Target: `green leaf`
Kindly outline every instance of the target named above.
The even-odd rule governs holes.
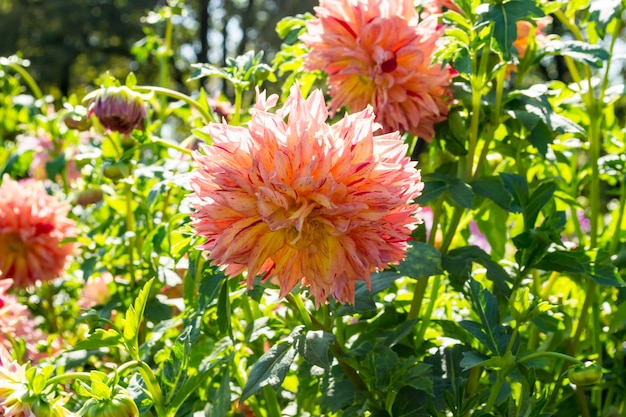
[[[457,248],[448,252],[443,258],[442,264],[445,270],[455,276],[464,280],[471,276],[472,263],[477,262],[487,269],[486,274],[487,278],[494,282],[495,288],[502,294],[509,296],[511,291],[507,283],[511,282],[512,280],[508,273],[497,263],[492,260],[489,254],[477,246],[464,246],[466,247]]]
[[[405,386],[399,390],[395,398],[392,408],[392,417],[429,417],[433,415],[428,411],[429,395],[423,390],[418,390],[409,386]]]
[[[558,55],[567,56],[575,60],[597,68],[601,68],[604,62],[610,58],[609,54],[605,49],[598,45],[594,45],[584,42],[571,40],[569,41],[553,41],[544,48],[543,52],[549,55]]]
[[[481,20],[484,22],[493,22],[493,36],[500,48],[502,55],[505,60],[509,60],[511,56],[511,52],[513,48],[513,43],[517,37],[517,30],[516,21],[533,17],[543,16],[543,11],[536,5],[535,1],[523,0],[511,0],[506,2],[499,2],[496,4],[489,4],[487,10],[483,11],[484,7],[477,10],[481,13]]]
[[[113,329],[103,330],[105,329],[98,329],[90,335],[87,339],[79,342],[71,350],[88,350],[109,347],[117,347],[121,346],[123,340],[121,334],[117,331]]]
[[[481,366],[488,362],[489,358],[488,356],[472,351],[462,352],[463,358],[459,364],[464,370],[468,370],[477,366]]]
[[[509,211],[512,199],[505,189],[503,181],[501,177],[492,176],[490,177],[484,177],[473,181],[469,184],[472,188],[473,192],[478,195],[489,199],[505,210]]]
[[[310,363],[324,369],[329,370],[331,365],[328,354],[330,345],[335,342],[335,335],[319,330],[317,331],[309,331],[298,337],[298,351],[302,357]]]
[[[497,301],[494,295],[486,289],[476,280],[470,278],[469,287],[469,294],[471,298],[474,312],[478,314],[482,326],[482,330],[485,335],[488,342],[487,346],[491,349],[494,354],[500,355],[501,353],[499,348],[500,344],[499,335],[496,328],[500,326],[500,318]]]
[[[440,274],[442,271],[441,266],[442,258],[440,252],[433,246],[426,243],[416,241],[411,243],[411,245],[407,251],[406,258],[398,267],[399,272],[404,276],[416,279],[427,278],[434,275]]]
[[[556,184],[552,179],[543,183],[533,191],[524,210],[524,217],[525,227],[527,230],[534,227],[537,217],[542,207],[550,201],[556,189]]]
[[[228,282],[228,278],[223,272],[210,267],[209,267],[207,262],[203,270],[199,288],[199,312],[204,312],[207,307],[217,296],[225,281]]]
[[[225,417],[227,416],[231,406],[230,391],[230,379],[228,367],[225,367],[223,373],[216,395],[214,399],[212,408],[209,417]]]
[[[154,282],[154,278],[147,282],[139,293],[133,305],[130,306],[126,312],[124,323],[123,333],[124,339],[128,347],[132,351],[131,355],[137,354],[138,346],[138,339],[139,328],[144,315],[145,307],[149,297],[152,286]]]
[[[528,185],[525,177],[516,174],[500,173],[500,177],[503,182],[505,190],[512,196],[513,200],[510,209],[514,212],[522,212],[528,201],[529,192]]]
[[[232,340],[234,340],[231,323],[231,307],[229,293],[229,282],[227,279],[223,281],[218,300],[217,320],[219,331],[223,333],[227,332]]]
[[[474,200],[474,194],[471,187],[467,184],[459,180],[451,184],[449,189],[449,193],[452,199],[459,205],[464,208],[472,208]]]
[[[97,399],[104,400],[111,398],[111,390],[109,386],[105,383],[97,380],[91,380],[91,388],[92,396]]]
[[[606,27],[615,17],[619,16],[622,9],[622,0],[603,0],[601,1],[591,1],[589,9],[589,22],[596,22],[595,29],[596,31],[601,38],[604,38],[606,31]]]
[[[262,355],[254,365],[251,371],[247,382],[243,389],[241,396],[241,401],[244,401],[265,386],[268,385],[276,389],[281,385],[297,353],[291,336],[286,339],[277,343],[268,351]]]

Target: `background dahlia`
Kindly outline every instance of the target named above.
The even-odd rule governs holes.
[[[13,351],[13,342],[21,340],[25,343],[26,351],[26,356],[23,360],[33,360],[37,359],[41,356],[37,350],[37,343],[41,341],[46,341],[47,335],[36,327],[35,321],[27,307],[20,303],[15,296],[7,293],[12,284],[12,280],[9,279],[5,280],[0,280],[0,349],[3,348],[10,352]]]
[[[205,155],[196,151],[195,158],[200,165],[192,180],[193,225],[198,234],[208,239],[201,247],[208,250],[213,263],[225,266],[227,275],[236,275],[247,269],[249,287],[258,273],[279,283],[281,296],[287,295],[298,282],[308,286],[317,303],[326,301],[331,295],[341,302],[354,303],[355,282],[360,279],[370,284],[370,273],[402,260],[407,248],[407,239],[419,220],[413,216],[419,211],[419,206],[410,204],[421,192],[422,184],[414,163],[405,156],[407,150],[397,133],[373,135],[378,128],[371,108],[345,117],[332,126],[326,123],[328,115],[322,92],[314,91],[306,101],[295,85],[284,106],[274,114],[267,111],[277,102],[277,95],[266,100],[264,93],[259,95],[248,128],[217,124],[208,125],[214,146],[203,147]]]
[[[307,32],[300,38],[311,48],[306,58],[306,67],[310,70],[322,70],[328,74],[331,99],[329,105],[333,113],[346,105],[351,112],[364,110],[367,105],[372,105],[376,114],[376,121],[382,124],[384,132],[407,131],[430,142],[434,133],[434,124],[444,120],[447,116],[449,99],[451,94],[447,87],[451,80],[451,67],[432,62],[437,43],[443,33],[443,27],[439,26],[435,15],[418,23],[419,17],[411,0],[322,0],[315,10],[317,18],[307,22]]]
[[[65,267],[67,257],[72,253],[73,243],[61,243],[64,239],[76,236],[75,222],[67,218],[69,207],[47,193],[41,182],[33,180],[14,181],[6,174],[0,186],[0,279],[12,278],[15,286],[24,287],[39,281],[46,281],[58,277]]]

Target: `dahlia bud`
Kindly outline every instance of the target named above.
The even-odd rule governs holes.
[[[76,204],[83,206],[87,206],[93,204],[100,203],[103,199],[104,193],[101,188],[91,188],[82,191],[78,195],[76,199]]]
[[[64,114],[62,119],[65,125],[70,129],[81,131],[85,131],[89,129],[92,124],[90,116],[84,107],[80,106]]]
[[[117,387],[115,395],[113,395],[108,398],[99,398],[93,397],[88,400],[78,414],[85,417],[138,417],[139,413],[138,408],[134,401],[125,390],[120,387]]]
[[[142,95],[133,91],[126,86],[118,87],[106,87],[99,91],[95,98],[91,100],[89,107],[89,115],[94,114],[103,126],[107,129],[125,134],[130,134],[134,128],[143,129],[143,123],[146,116],[146,108],[144,98]]]

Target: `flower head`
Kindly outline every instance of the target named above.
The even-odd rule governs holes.
[[[405,156],[407,149],[397,133],[373,135],[378,128],[371,106],[332,125],[325,123],[328,116],[322,92],[316,90],[305,100],[295,85],[283,108],[271,113],[267,110],[277,103],[277,95],[266,100],[264,93],[259,95],[248,128],[216,124],[208,125],[214,145],[204,148],[206,155],[196,152],[195,157],[200,166],[192,180],[193,223],[198,234],[208,239],[201,247],[208,250],[214,263],[226,266],[226,273],[233,276],[248,269],[247,284],[251,286],[258,273],[279,283],[281,296],[287,295],[298,282],[308,286],[317,303],[324,302],[331,296],[342,302],[354,303],[355,281],[362,280],[371,285],[370,274],[404,258],[410,233],[416,227],[418,206],[409,204],[421,193],[422,184],[414,163]]]
[[[100,275],[90,277],[83,287],[80,296],[78,303],[79,306],[84,309],[89,309],[99,305],[105,304],[111,296],[111,293],[108,287],[109,283],[113,282],[113,276],[108,272],[104,272]]]
[[[63,406],[64,400],[59,398],[48,398],[48,395],[41,393],[39,389],[35,390],[31,381],[36,375],[35,369],[30,368],[28,364],[22,365],[13,360],[5,349],[0,345],[0,416],[7,417],[74,417],[74,413],[68,410]]]
[[[360,111],[371,105],[376,113],[376,119],[387,133],[398,130],[407,131],[428,140],[434,135],[434,124],[446,119],[448,108],[447,100],[452,96],[447,87],[451,81],[452,73],[450,67],[433,62],[433,55],[443,31],[435,16],[418,23],[418,16],[411,0],[321,0],[320,6],[315,8],[317,18],[307,22],[307,32],[301,38],[311,49],[307,57],[306,67],[310,70],[322,70],[327,73],[332,99],[328,105],[334,113],[345,105],[353,112]]]
[[[21,365],[12,359],[3,346],[0,346],[0,415],[5,416],[15,416],[19,417],[26,416],[35,416],[26,404],[22,401],[28,394],[28,389],[26,373],[27,365]]]
[[[534,24],[525,20],[520,20],[516,22],[517,33],[517,37],[513,44],[517,51],[520,58],[524,57],[528,48],[529,44],[533,38],[539,46],[544,46],[548,43],[549,39],[543,32],[546,27],[551,24],[552,19],[549,15],[535,20]]]
[[[41,182],[34,180],[13,181],[6,174],[0,186],[0,255],[0,279],[12,278],[16,287],[25,287],[38,281],[46,281],[58,277],[64,269],[67,257],[72,253],[73,243],[63,243],[64,239],[76,236],[75,222],[67,218],[69,207],[47,193]]]
[[[143,122],[147,115],[144,97],[125,86],[119,87],[112,86],[100,90],[94,99],[92,99],[89,105],[89,115],[95,115],[103,126],[107,129],[125,134],[130,134],[134,128],[143,129]]]

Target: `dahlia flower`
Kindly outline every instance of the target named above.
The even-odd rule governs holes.
[[[103,126],[108,130],[115,131],[125,134],[129,134],[135,129],[143,129],[143,123],[147,115],[144,96],[131,90],[127,86],[117,87],[112,86],[99,90],[95,97],[89,102],[89,116],[95,115]]]
[[[113,282],[113,276],[108,272],[104,272],[100,275],[91,277],[85,282],[79,297],[78,304],[82,309],[89,309],[99,305],[105,304],[111,298],[111,293],[108,287],[109,283]]]
[[[345,105],[351,112],[361,111],[371,104],[376,114],[376,121],[381,124],[385,133],[398,130],[407,131],[430,141],[434,133],[434,125],[447,117],[448,103],[451,93],[447,88],[452,78],[451,67],[432,62],[438,41],[443,33],[443,28],[438,24],[436,16],[432,16],[418,23],[418,14],[411,0],[321,0],[320,6],[315,8],[317,18],[307,22],[307,32],[301,38],[310,49],[306,59],[306,69],[311,70],[322,70],[327,73],[331,99],[329,105],[333,113]]]
[[[267,111],[279,100],[275,94],[266,100],[265,93],[257,94],[257,103],[247,128],[218,124],[208,125],[214,146],[203,147],[205,154],[196,151],[195,158],[199,165],[191,181],[192,190],[193,224],[198,234],[208,239],[200,248],[208,250],[214,264],[225,266],[225,272],[233,277],[247,269],[247,284],[251,287],[257,274],[262,274],[280,286],[280,296],[287,295],[299,282],[308,287],[317,304],[324,302],[331,296],[341,302],[354,303],[355,282],[361,280],[371,285],[370,274],[404,258],[410,233],[420,221],[414,216],[419,210],[419,206],[410,204],[421,192],[423,185],[414,163],[405,156],[407,148],[396,133],[373,135],[379,129],[370,106],[331,125],[326,123],[328,113],[322,92],[316,89],[305,101],[298,87],[294,85],[284,106],[273,114]]]
[[[41,182],[32,179],[15,182],[6,174],[0,187],[0,255],[0,279],[12,278],[16,287],[25,287],[38,281],[46,281],[58,277],[65,267],[67,257],[72,253],[73,243],[61,243],[65,239],[76,235],[75,223],[66,217],[70,208],[47,193]]]
[[[19,135],[17,139],[19,151],[33,151],[33,156],[29,172],[32,177],[38,180],[44,180],[48,179],[48,174],[46,165],[51,162],[65,152],[66,158],[65,172],[67,181],[75,181],[81,177],[81,173],[75,162],[72,158],[76,153],[76,149],[69,148],[64,151],[56,150],[54,140],[46,133],[41,133],[36,136],[24,135]]]
[[[37,329],[34,320],[26,306],[20,304],[15,296],[6,293],[8,289],[12,286],[12,279],[0,280],[0,347],[9,350],[13,349],[12,340],[21,340],[25,342],[26,348],[26,360],[35,360],[38,356],[37,343],[46,340],[47,336],[39,329]]]
[[[27,405],[23,403],[23,399],[28,396],[28,390],[26,373],[27,365],[21,365],[12,359],[7,350],[2,346],[0,346],[0,415],[5,416],[15,416],[19,417],[26,416],[35,416]]]
[[[524,57],[530,41],[534,37],[536,43],[540,46],[545,46],[549,41],[548,37],[542,32],[546,27],[551,24],[552,19],[549,15],[535,20],[535,24],[525,20],[520,20],[516,22],[517,33],[517,37],[513,44],[517,51],[520,58]]]

